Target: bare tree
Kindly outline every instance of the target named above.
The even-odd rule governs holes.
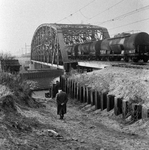
[[[0,60],[11,60],[15,59],[15,57],[8,53],[0,53]]]

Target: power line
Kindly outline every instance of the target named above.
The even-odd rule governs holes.
[[[74,23],[71,21],[67,18],[66,18],[70,23]]]
[[[82,7],[78,10],[67,16],[63,18],[56,22],[60,22],[70,17],[79,12],[83,15],[82,16],[86,17],[81,13],[81,10],[85,8],[95,1],[96,0],[92,0],[92,1]]]
[[[89,19],[89,18],[84,15],[81,11],[80,9],[79,11],[80,13],[84,18]]]
[[[98,13],[90,18],[88,19],[90,20],[98,16],[107,11],[108,11],[117,5],[123,2],[125,0],[122,0],[117,3],[106,9],[101,12]]]
[[[98,23],[100,22],[96,23],[94,24],[99,24],[97,25],[102,24],[113,21],[115,21],[128,16],[142,11],[148,9],[149,9],[149,5],[148,5],[144,7],[142,7],[140,8],[127,13],[121,15],[112,19],[102,22]]]
[[[116,29],[122,27],[126,26],[137,23],[144,21],[149,20],[149,18],[144,19],[140,20],[134,22],[123,25],[119,26],[109,29],[110,30]]]

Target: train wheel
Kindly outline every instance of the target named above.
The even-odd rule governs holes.
[[[138,58],[133,58],[133,62],[138,62],[139,61]]]
[[[98,57],[97,61],[98,59],[100,62],[101,58],[102,57]]]
[[[113,61],[113,57],[109,57],[109,61]]]
[[[125,58],[124,56],[124,61],[127,62],[129,62],[129,58],[126,56]]]
[[[148,62],[148,57],[144,57],[143,60],[143,62]]]
[[[117,61],[121,61],[121,57],[117,57]]]

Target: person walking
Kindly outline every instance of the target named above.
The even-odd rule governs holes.
[[[63,119],[64,118],[64,114],[66,114],[67,110],[67,105],[66,105],[68,101],[68,98],[66,92],[62,91],[61,87],[60,89],[59,87],[58,92],[56,95],[57,109],[57,115],[60,115],[60,119]]]

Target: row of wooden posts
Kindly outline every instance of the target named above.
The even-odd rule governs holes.
[[[86,103],[92,105],[90,106],[94,106],[95,104],[95,109],[101,109],[101,111],[105,109],[110,112],[113,108],[114,110],[114,114],[117,116],[121,114],[122,114],[123,118],[125,119],[129,116],[131,115],[133,120],[138,120],[142,118],[143,119],[148,119],[149,117],[149,109],[144,105],[133,103],[131,106],[131,114],[130,111],[129,103],[128,101],[121,98],[117,98],[113,95],[110,95],[106,92],[100,92],[95,89],[93,89],[90,87],[86,85],[82,85],[74,80],[69,78],[65,78],[64,76],[60,76],[60,85],[63,91],[65,91],[70,97],[79,101],[82,103]]]

